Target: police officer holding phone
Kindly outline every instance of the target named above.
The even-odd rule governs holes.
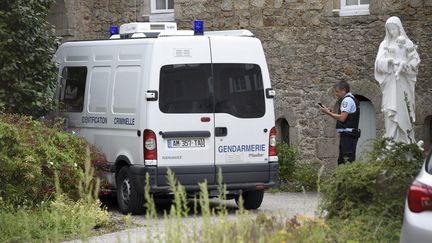
[[[351,162],[355,160],[357,142],[361,132],[358,128],[360,115],[360,111],[359,102],[352,94],[348,83],[344,81],[340,81],[334,85],[335,93],[339,99],[338,103],[339,107],[337,113],[333,113],[331,109],[319,103],[320,111],[328,115],[337,121],[336,125],[336,129],[340,136],[339,155],[338,160],[338,164],[342,164],[348,161]]]

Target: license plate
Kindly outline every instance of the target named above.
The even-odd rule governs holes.
[[[204,138],[193,138],[191,139],[168,139],[168,148],[194,148],[205,147],[205,142]]]

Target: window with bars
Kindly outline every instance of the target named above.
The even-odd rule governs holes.
[[[364,15],[368,15],[370,14],[369,9],[370,0],[341,0],[340,12],[339,16],[349,16]]]
[[[154,13],[169,13],[174,12],[174,0],[151,0],[151,12]]]

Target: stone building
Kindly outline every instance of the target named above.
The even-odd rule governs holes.
[[[419,46],[418,51],[422,60],[416,87],[416,139],[425,141],[426,150],[431,146],[432,130],[432,0],[222,0],[142,0],[128,1],[115,0],[69,1],[61,0],[53,7],[50,19],[56,26],[59,35],[63,36],[65,40],[107,38],[109,25],[137,21],[176,21],[182,29],[191,29],[193,20],[198,19],[204,20],[206,30],[238,29],[243,28],[251,30],[263,43],[267,58],[273,86],[277,91],[277,97],[275,101],[276,121],[281,139],[299,148],[303,162],[319,162],[326,165],[327,170],[331,170],[335,167],[338,150],[338,138],[334,128],[335,122],[320,113],[317,107],[318,102],[328,105],[336,105],[332,85],[339,80],[346,80],[350,82],[353,92],[361,102],[361,125],[363,133],[362,139],[359,143],[359,152],[367,147],[367,141],[383,134],[384,124],[381,110],[381,91],[374,77],[374,62],[379,44],[383,40],[385,33],[384,25],[387,18],[394,15],[400,17],[409,37]],[[159,1],[163,1],[158,6],[165,6],[165,9],[155,9]]]

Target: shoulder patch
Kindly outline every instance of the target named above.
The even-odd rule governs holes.
[[[342,103],[342,107],[345,108],[347,108],[348,104],[348,102],[347,101],[343,101]]]

